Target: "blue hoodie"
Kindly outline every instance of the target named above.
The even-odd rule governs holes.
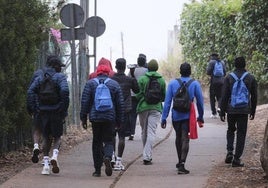
[[[193,102],[194,97],[195,99],[198,112],[198,116],[197,120],[203,122],[204,122],[203,116],[204,114],[203,98],[201,85],[200,84],[197,80],[194,80],[190,85],[188,88],[189,95]],[[179,82],[175,79],[174,79],[169,82],[168,87],[166,93],[162,115],[162,121],[166,120],[169,114],[170,108],[172,108],[172,104],[173,98],[175,95],[177,91],[180,86]],[[187,119],[189,119],[190,112],[184,113],[178,112],[172,109],[172,121],[179,121]],[[191,78],[189,77],[181,77],[182,82],[188,82]]]

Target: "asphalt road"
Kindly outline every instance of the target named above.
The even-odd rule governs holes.
[[[1,185],[0,186],[2,188],[76,188],[152,188],[173,188],[177,187],[184,188],[197,188],[206,187],[206,183],[211,169],[218,163],[224,160],[226,143],[225,137],[226,133],[226,124],[217,119],[209,119],[210,112],[205,109],[205,123],[203,128],[198,128],[199,139],[190,141],[190,149],[185,167],[190,170],[190,174],[186,175],[178,175],[176,169],[177,157],[175,147],[175,137],[174,132],[170,123],[168,123],[167,128],[163,129],[159,126],[157,130],[157,137],[155,141],[155,146],[153,152],[153,165],[143,165],[141,156],[142,150],[142,144],[140,136],[140,128],[137,124],[136,134],[133,142],[126,139],[126,145],[123,157],[123,162],[126,168],[126,171],[114,171],[111,177],[106,176],[103,168],[101,178],[91,176],[94,171],[91,147],[91,140],[80,144],[66,154],[59,154],[60,174],[41,175],[42,164],[34,164],[16,175]]]

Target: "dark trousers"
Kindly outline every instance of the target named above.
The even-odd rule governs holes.
[[[138,99],[137,101],[136,97],[133,96],[131,97],[132,101],[132,109],[130,113],[130,133],[131,135],[135,135],[136,124],[137,116],[136,107],[137,109]]]
[[[227,114],[228,129],[227,130],[227,151],[229,152],[233,152],[234,148],[235,131],[236,133],[236,144],[234,157],[235,159],[239,159],[242,156],[245,144],[246,134],[247,132],[248,116],[247,114]]]
[[[93,138],[92,148],[94,165],[96,171],[100,171],[103,161],[103,159],[107,157],[111,159],[114,150],[113,143],[114,126],[113,122],[92,122]]]
[[[183,121],[178,121],[174,122],[174,121],[172,122],[174,130],[175,130],[176,134],[175,147],[176,145],[177,154],[179,163],[183,163],[186,162],[187,154],[188,156],[189,146],[189,139],[188,135],[189,129],[189,120],[181,120]]]
[[[218,108],[220,105],[219,103],[221,99],[222,89],[222,84],[211,84],[209,90],[210,88],[210,102],[211,110],[213,115],[216,115],[217,111],[216,113],[216,101],[218,102],[218,106],[217,104]]]

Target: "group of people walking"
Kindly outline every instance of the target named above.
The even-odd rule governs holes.
[[[142,156],[144,165],[153,165],[153,159],[152,153],[157,128],[160,124],[164,130],[167,125],[167,119],[171,111],[171,122],[176,134],[175,146],[177,153],[178,161],[175,165],[179,174],[187,174],[191,172],[185,168],[189,147],[191,127],[189,120],[192,116],[191,106],[197,106],[197,117],[194,124],[203,127],[204,121],[204,101],[200,81],[191,78],[192,69],[190,64],[186,62],[180,65],[180,78],[170,80],[166,86],[165,78],[158,72],[159,64],[154,58],[147,62],[146,55],[140,53],[135,64],[127,65],[125,58],[118,58],[115,62],[116,73],[114,72],[110,61],[105,58],[101,58],[95,72],[91,73],[82,93],[81,102],[80,119],[85,129],[90,120],[93,132],[92,151],[95,171],[91,174],[95,177],[101,177],[101,169],[104,163],[106,176],[111,176],[114,170],[124,170],[123,157],[126,136],[130,140],[134,139],[137,116],[141,127],[141,138],[143,147]],[[28,90],[27,105],[28,112],[34,117],[33,130],[34,146],[32,159],[33,163],[38,163],[40,150],[38,145],[42,136],[43,164],[42,174],[50,174],[50,165],[53,173],[59,173],[58,155],[60,146],[60,139],[63,133],[63,125],[69,105],[69,91],[66,77],[61,71],[62,63],[57,56],[48,56],[46,67],[35,72]],[[244,81],[248,91],[248,104],[238,108],[231,106],[230,102],[233,96],[232,89],[236,81],[229,73],[226,77],[226,67],[219,59],[218,54],[212,54],[207,69],[207,74],[211,75],[210,96],[212,118],[216,118],[218,112],[221,120],[225,122],[225,114],[227,113],[228,128],[227,133],[227,153],[225,161],[235,167],[244,166],[240,159],[243,152],[247,128],[248,113],[251,119],[254,119],[257,102],[257,84],[255,78],[250,74],[245,75]],[[246,71],[244,57],[237,57],[235,61],[235,73],[239,79]],[[187,111],[173,108],[175,97],[179,101],[187,99]],[[214,70],[218,61],[222,64],[222,72]],[[187,93],[180,99],[178,93],[184,87]],[[237,134],[236,148],[234,146],[235,130]],[[53,143],[52,157],[48,156]],[[124,74],[128,66],[129,74]],[[218,101],[217,110],[214,104]],[[50,97],[55,98],[51,102]],[[51,80],[54,84],[49,84]]]

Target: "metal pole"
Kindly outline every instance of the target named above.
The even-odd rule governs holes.
[[[95,36],[94,38],[94,72],[96,69],[96,63],[97,65],[96,61],[97,55],[96,50],[97,52],[96,48],[97,44],[96,45],[97,41]],[[94,15],[97,16],[97,0],[95,0],[94,3]]]
[[[71,59],[72,67],[71,65],[72,73],[72,98],[73,114],[73,122],[71,122],[75,125],[79,125],[78,110],[79,106],[77,105],[79,104],[78,97],[77,77],[76,57],[75,40],[75,28],[71,28],[71,33],[72,37],[71,44]],[[73,24],[70,25],[74,25],[74,5],[70,6],[70,14],[73,15],[69,18],[72,19],[69,21]]]

